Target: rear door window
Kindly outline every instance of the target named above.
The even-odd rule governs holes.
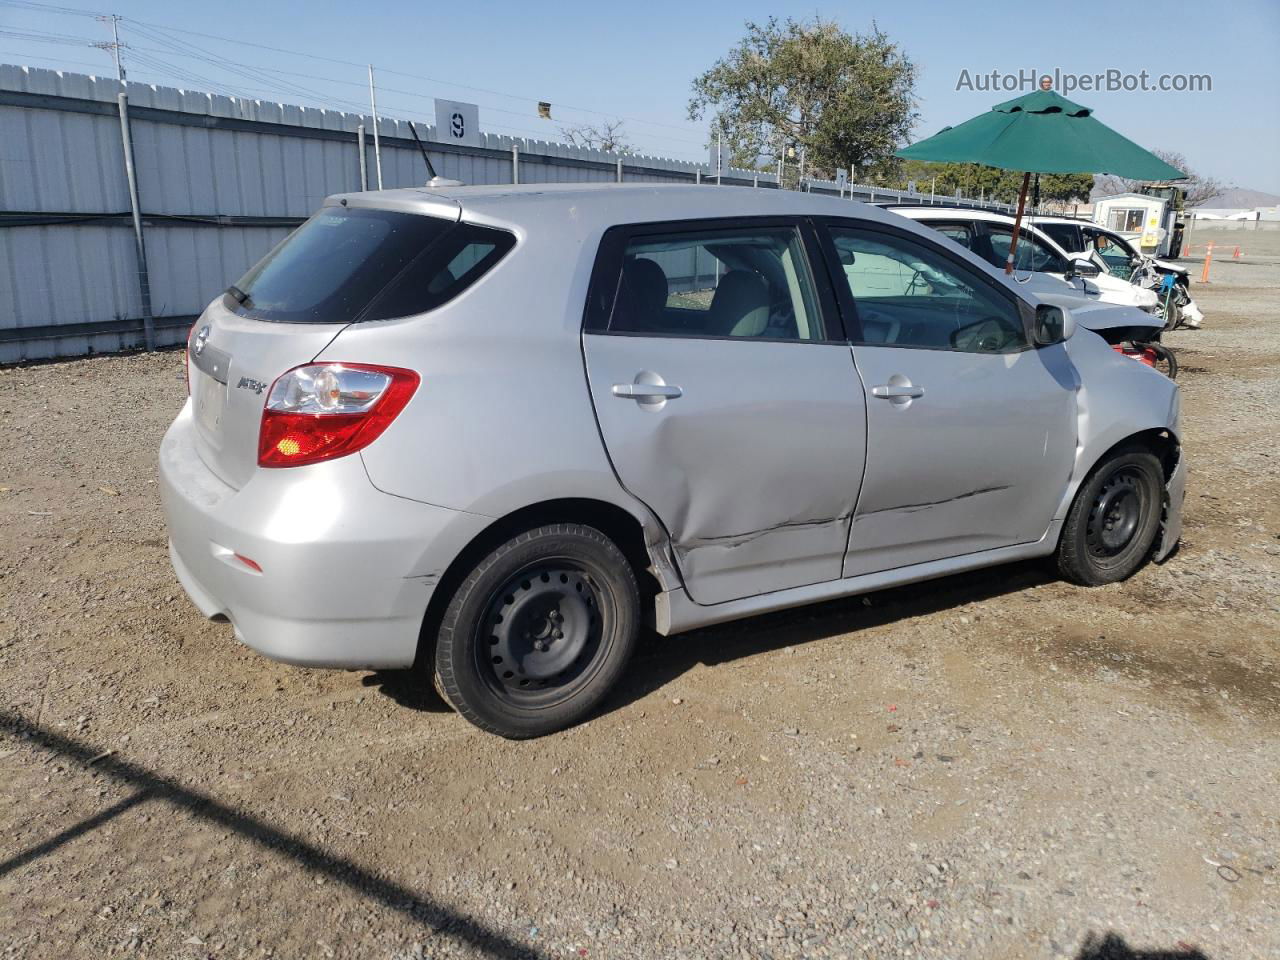
[[[617,290],[607,327],[610,332],[664,336],[723,337],[786,340],[823,340],[825,334],[800,232],[791,226],[769,227],[763,226],[634,236],[625,246]]]
[[[287,237],[241,278],[223,300],[227,308],[242,316],[275,322],[336,324],[401,317],[430,311],[456,296],[490,270],[514,244],[514,237],[507,232],[430,216],[364,208],[327,207]]]
[[[1057,273],[1065,273],[1067,269],[1066,261],[1045,242],[1022,227],[1019,232],[1015,256],[1015,270],[1023,272],[1029,271]],[[1004,225],[987,223],[985,227],[990,246],[990,255],[985,257],[992,265],[1003,268],[1006,264],[1013,237],[1013,229]]]
[[[1038,224],[1039,228],[1067,252],[1080,252],[1085,249],[1081,236],[1080,228],[1072,224],[1064,224],[1047,223]]]
[[[932,222],[928,225],[953,241],[972,251],[974,247],[974,232],[971,225],[963,222]]]

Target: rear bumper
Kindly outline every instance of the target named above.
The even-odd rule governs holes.
[[[447,547],[482,530],[488,519],[384,494],[372,486],[358,455],[295,469],[261,470],[239,491],[220,481],[198,457],[189,403],[165,435],[159,457],[160,490],[168,524],[171,562],[183,587],[204,616],[229,618],[240,641],[271,658],[298,665],[355,669],[408,667],[414,662],[422,619],[436,583],[456,551]],[[236,554],[258,563],[261,573],[242,562]]]

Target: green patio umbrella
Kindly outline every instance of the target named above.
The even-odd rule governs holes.
[[[1006,271],[1011,274],[1031,173],[1065,174],[1070,173],[1112,174],[1134,180],[1159,181],[1186,179],[1186,175],[1092,117],[1092,109],[1075,103],[1050,90],[1040,90],[994,106],[987,112],[896,152],[898,157],[936,162],[971,163],[1024,172]]]

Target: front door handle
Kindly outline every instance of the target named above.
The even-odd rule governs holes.
[[[910,399],[921,398],[924,394],[924,388],[914,385],[879,385],[873,387],[871,392],[874,397],[885,399],[905,398]]]
[[[684,394],[681,387],[673,385],[641,383],[628,383],[612,385],[612,393],[615,397],[652,402],[679,398]]]

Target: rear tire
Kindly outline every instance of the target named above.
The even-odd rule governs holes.
[[[1161,520],[1164,477],[1160,461],[1148,448],[1127,445],[1115,451],[1095,467],[1078,492],[1065,520],[1056,555],[1059,571],[1064,578],[1079,585],[1096,586],[1125,580],[1139,569],[1151,555]]]
[[[511,739],[533,738],[563,729],[585,718],[617,682],[633,653],[640,625],[639,587],[632,567],[617,546],[597,529],[575,524],[553,524],[523,532],[490,552],[460,584],[443,616],[436,648],[436,686],[461,715],[481,729]]]

